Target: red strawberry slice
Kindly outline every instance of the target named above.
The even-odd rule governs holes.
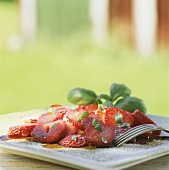
[[[84,137],[80,135],[70,135],[62,139],[59,143],[61,145],[66,147],[70,147],[77,148],[86,146],[86,141]]]
[[[74,124],[68,121],[66,121],[66,131],[65,136],[69,136],[70,135],[76,134],[78,131],[77,127],[73,125]]]
[[[105,124],[101,122],[97,121],[98,122],[97,125],[99,124],[101,126],[101,130],[97,129],[95,125],[94,127],[92,122],[92,125],[87,126],[85,130],[85,138],[88,144],[89,144],[96,147],[106,147],[111,146],[112,142],[114,139],[114,130]]]
[[[104,114],[103,110],[99,109],[98,110],[98,105],[94,104],[91,104],[87,105],[79,105],[77,109],[76,110],[82,109],[87,112],[89,112],[89,117],[92,117],[104,122]]]
[[[34,128],[32,134],[34,142],[35,141],[43,143],[52,143],[57,142],[64,137],[66,129],[66,123],[62,120],[58,120],[56,121],[51,123],[43,124],[39,124]]]
[[[81,115],[86,111],[82,109],[71,109],[73,110],[69,110],[65,115],[68,120],[73,123],[74,126],[78,129],[82,129],[82,124],[80,120],[79,122],[79,117],[80,119]]]
[[[40,124],[44,124],[56,121],[58,119],[58,115],[52,114],[47,112],[47,113],[42,114],[39,118],[38,122],[36,123]]]
[[[76,109],[82,109],[90,113],[91,112],[93,112],[98,109],[98,105],[94,104],[90,104],[88,105],[78,105],[78,108]]]
[[[57,104],[57,107],[53,107],[51,106],[48,110],[48,112],[41,115],[38,120],[38,123],[41,124],[53,122],[60,119],[64,119],[63,118],[67,111],[69,111],[71,108],[67,106],[58,106]]]
[[[122,122],[120,123],[124,124],[122,123],[127,123],[132,127],[134,124],[134,120],[130,112],[128,112],[118,108],[110,107],[112,108],[105,108],[106,111],[104,119],[105,120],[105,124],[111,127],[116,127],[120,124],[117,123],[117,121],[116,117],[118,113],[122,115]]]
[[[95,119],[99,122],[98,123],[102,124],[100,123],[104,123],[95,117],[86,117],[88,118],[83,118],[81,122],[82,124],[82,130],[85,130],[88,126],[92,125],[92,123],[93,119]]]
[[[64,114],[68,112],[70,110],[72,110],[72,108],[68,106],[60,106],[56,108],[54,112],[54,115],[55,113],[58,117],[58,119],[61,118],[62,119]]]
[[[92,120],[93,122],[94,117],[86,117],[88,118],[83,118],[81,122],[82,124],[82,130],[85,130],[88,126],[92,125]]]
[[[155,124],[155,122],[149,118],[149,117],[139,110],[135,110],[134,113],[132,113],[134,120],[134,124],[135,126],[143,124]]]
[[[156,124],[154,121],[149,118],[149,117],[139,110],[135,110],[133,114],[132,112],[132,115],[134,119],[134,124],[135,126],[145,124]],[[158,135],[162,132],[160,130],[156,130],[158,131],[148,132],[142,135],[145,136],[143,135],[147,136],[151,136],[153,134],[154,135]]]
[[[27,137],[31,136],[31,132],[32,132],[36,125],[35,123],[29,123],[31,124],[19,125],[9,127],[8,133],[8,137],[11,138],[18,138]]]
[[[105,112],[100,109],[95,110],[94,112],[90,112],[90,117],[96,118],[98,120],[104,122],[105,114]]]

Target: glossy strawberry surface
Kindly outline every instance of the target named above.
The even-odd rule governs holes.
[[[66,124],[63,120],[59,120],[51,123],[43,124],[39,124],[34,128],[32,134],[34,142],[35,141],[43,143],[52,143],[57,142],[62,139],[65,135],[66,129]]]
[[[112,146],[112,143],[115,138],[126,131],[135,126],[143,124],[154,124],[156,123],[146,115],[139,110],[137,110],[132,113],[123,110],[118,108],[113,107],[109,108],[103,107],[93,104],[88,105],[66,106],[56,105],[51,105],[48,109],[48,111],[35,118],[31,116],[31,117],[23,116],[20,120],[26,124],[23,124],[9,127],[8,133],[8,137],[11,139],[29,137],[31,136],[33,141],[44,143],[58,143],[63,146],[70,147],[83,147],[87,145],[91,145],[95,147],[108,147]],[[154,132],[149,132],[142,135],[147,137],[160,134],[160,131],[152,131]]]
[[[134,124],[134,120],[130,112],[128,112],[118,108],[113,107],[111,108],[106,108],[105,116],[104,121],[105,119],[105,124],[111,127],[113,127],[113,128],[118,126],[116,119],[116,114],[118,113],[122,114],[122,125],[123,123],[127,123],[132,127]]]

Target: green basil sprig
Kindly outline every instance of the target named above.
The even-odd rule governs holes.
[[[67,97],[68,101],[71,103],[79,105],[80,104],[84,105],[93,104],[102,104],[102,106],[107,107],[115,107],[131,112],[133,112],[138,109],[144,113],[146,113],[146,107],[143,101],[143,100],[140,99],[136,97],[130,96],[131,95],[131,91],[126,85],[122,84],[113,83],[110,87],[110,95],[104,94],[97,95],[94,91],[82,88],[75,88],[69,91]]]

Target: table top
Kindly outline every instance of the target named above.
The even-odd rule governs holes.
[[[31,170],[44,170],[48,169],[53,170],[73,170],[72,168],[55,164],[43,161],[25,157],[12,154],[5,152],[4,151],[0,149],[0,170]],[[153,170],[168,170],[169,168],[169,155],[167,155],[159,158],[148,161],[132,167],[125,169],[128,170],[138,170],[142,169]]]
[[[16,155],[10,153],[4,152],[6,151],[1,148],[0,149],[0,170],[27,170],[31,168],[33,170],[44,170],[48,169],[53,170],[73,170],[73,168],[68,167],[52,163],[39,160],[22,156]],[[142,169],[155,170],[168,170],[169,168],[169,155],[166,155],[161,157],[144,162],[126,169],[127,170],[138,170]],[[0,125],[2,129],[7,123],[11,121],[12,115],[13,114],[8,114],[6,115],[0,115]]]

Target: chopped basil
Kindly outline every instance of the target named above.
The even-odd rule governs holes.
[[[102,136],[102,141],[103,143],[107,143],[108,141],[103,137]]]
[[[72,136],[72,140],[75,141],[77,140],[77,136]]]
[[[123,123],[123,124],[118,127],[130,127],[130,124],[128,123]]]
[[[94,118],[92,122],[92,125],[95,127],[98,123],[98,121]]]
[[[48,107],[48,112],[49,114],[53,114],[55,112],[56,108],[54,108],[50,107],[49,109]]]
[[[94,118],[92,122],[92,125],[100,132],[102,132],[102,127],[101,126],[95,118]]]
[[[89,116],[89,112],[83,112],[81,116],[76,120],[80,122],[81,122],[83,118],[85,118]]]
[[[100,124],[98,124],[94,127],[100,132],[102,132],[102,128]]]
[[[116,124],[120,126],[121,124],[122,126],[123,120],[123,116],[119,111],[117,114],[116,112],[115,118]]]
[[[52,125],[50,127],[52,128],[58,123],[56,122],[52,123]]]

